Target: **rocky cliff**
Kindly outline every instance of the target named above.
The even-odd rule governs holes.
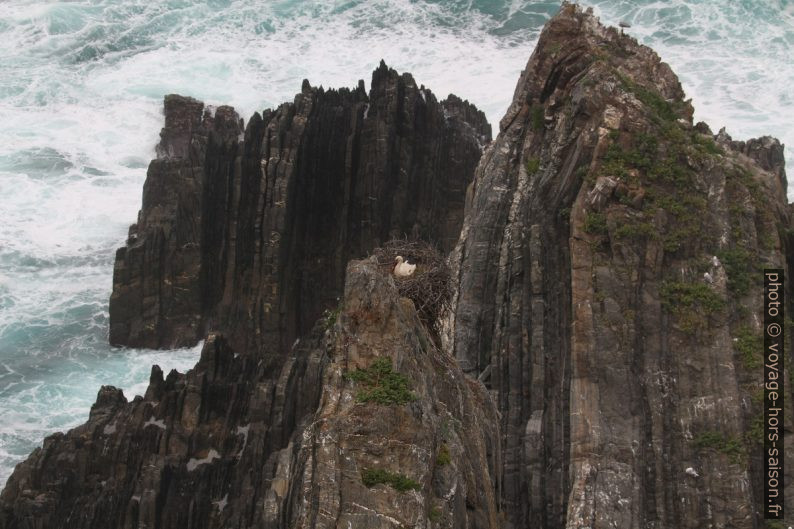
[[[372,260],[353,262],[348,266],[342,305],[332,317],[321,320],[310,335],[297,343],[279,368],[250,354],[235,354],[221,335],[209,335],[197,366],[186,374],[163,374],[155,365],[146,394],[129,402],[118,388],[102,387],[87,423],[65,434],[52,435],[14,473],[0,497],[0,528],[243,528],[321,528],[466,527],[482,529],[499,527],[496,490],[500,468],[498,417],[485,388],[464,376],[454,359],[435,348],[411,301],[400,297],[389,273]]]
[[[362,81],[356,89],[324,90],[305,83],[293,102],[253,115],[245,128],[232,107],[205,108],[203,103],[176,95],[165,98],[165,125],[146,179],[138,222],[131,227],[127,245],[117,252],[110,309],[110,343],[117,345],[155,348],[193,345],[210,330],[223,332],[237,351],[283,354],[299,336],[306,335],[322,312],[335,306],[342,291],[346,262],[363,256],[390,238],[406,236],[431,241],[446,251],[456,243],[462,221],[465,193],[484,144],[490,140],[490,128],[482,112],[453,95],[439,103],[431,91],[382,64],[373,72],[369,96]]]
[[[113,343],[158,346],[192,343],[212,329],[196,368],[183,375],[154,369],[146,395],[128,402],[118,389],[103,388],[85,426],[52,437],[15,470],[0,498],[0,528],[89,527],[423,528],[674,529],[764,527],[761,510],[761,268],[794,269],[794,239],[781,144],[769,137],[740,142],[692,121],[693,112],[674,73],[654,52],[568,3],[547,25],[521,77],[496,139],[477,157],[490,132],[479,111],[453,96],[441,103],[410,79],[382,66],[373,74],[372,91],[324,91],[306,85],[293,103],[251,118],[245,130],[230,107],[207,112],[199,102],[177,97],[166,98],[166,126],[144,190],[144,208],[116,262],[111,317]],[[392,277],[373,260],[347,262],[399,233],[435,241],[450,252],[455,291],[438,351],[409,300],[400,298]],[[787,503],[794,506],[793,465],[787,460]],[[790,402],[785,431],[792,431]]]
[[[482,379],[496,397],[503,425],[504,503],[510,527],[581,528],[750,528],[764,526],[761,517],[761,313],[763,267],[786,268],[791,245],[781,144],[770,138],[735,143],[723,132],[715,137],[705,124],[692,124],[692,109],[671,69],[651,50],[575,6],[567,5],[546,27],[520,79],[496,140],[487,148],[477,169],[461,238],[452,258],[459,284],[446,343],[465,371]]]

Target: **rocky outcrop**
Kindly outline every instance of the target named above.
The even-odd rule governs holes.
[[[470,174],[490,130],[476,109],[452,96],[442,104],[410,78],[381,66],[373,75],[372,90],[325,91],[305,85],[294,102],[253,117],[245,128],[230,107],[207,111],[199,101],[173,96],[166,99],[166,128],[146,182],[142,212],[116,262],[110,338],[116,344],[160,346],[191,343],[212,329],[196,368],[183,375],[154,368],[147,394],[128,402],[118,389],[102,388],[86,425],[52,437],[16,469],[0,498],[0,529],[57,527],[422,528],[677,529],[762,527],[761,390],[761,268],[794,269],[794,239],[781,144],[771,137],[742,141],[692,122],[693,110],[672,70],[652,51],[567,2],[546,27],[523,73],[496,140],[487,146],[469,186]],[[392,277],[373,260],[346,262],[400,233],[435,241],[450,252],[456,290],[438,351],[408,299],[400,299]],[[793,463],[786,461],[787,504],[794,504]],[[792,436],[786,434],[787,457],[793,453]],[[792,430],[790,402],[784,428]]]
[[[487,148],[477,169],[460,241],[452,256],[459,284],[445,345],[469,374],[482,378],[497,400],[502,420],[504,477],[502,497],[509,527],[582,528],[753,528],[762,526],[760,422],[761,418],[761,267],[785,267],[790,223],[781,145],[770,137],[738,143],[692,124],[692,109],[671,69],[651,50],[613,28],[604,28],[591,13],[569,4],[547,24],[521,78],[496,140]]]
[[[15,470],[0,498],[0,528],[117,528],[319,528],[467,527],[481,529],[499,527],[496,494],[499,468],[499,430],[496,412],[484,387],[464,376],[454,360],[434,347],[410,300],[400,298],[390,275],[372,259],[349,264],[344,297],[338,313],[319,322],[310,337],[300,341],[280,368],[251,355],[235,354],[221,335],[208,337],[196,367],[184,375],[172,371],[166,378],[155,365],[146,394],[128,402],[119,389],[102,387],[87,423],[67,433],[52,436]],[[375,372],[372,380],[359,375]]]
[[[297,338],[306,334],[322,312],[335,306],[342,292],[345,266],[349,259],[362,257],[389,238],[406,236],[435,242],[441,249],[450,250],[459,235],[466,192],[483,145],[490,140],[490,127],[481,111],[453,96],[441,102],[408,74],[399,74],[383,64],[373,74],[369,96],[361,82],[355,90],[324,90],[305,83],[293,102],[254,115],[245,127],[231,107],[206,108],[194,99],[168,95],[165,100],[165,126],[145,183],[142,208],[125,247],[117,252],[110,309],[110,342],[115,345],[154,348],[193,345],[211,330],[223,333],[236,350],[283,355]]]

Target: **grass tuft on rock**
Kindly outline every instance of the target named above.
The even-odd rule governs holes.
[[[406,492],[410,490],[421,490],[421,485],[416,481],[411,479],[404,475],[380,468],[370,468],[362,471],[361,475],[363,484],[369,488],[379,484],[384,484],[389,486],[399,492]]]
[[[695,283],[672,281],[663,282],[660,290],[662,305],[675,316],[680,329],[685,333],[692,334],[705,329],[708,325],[709,317],[723,310],[726,304],[725,300],[705,283]]]
[[[763,339],[761,335],[754,333],[749,326],[743,325],[736,330],[734,334],[734,346],[736,350],[741,356],[743,365],[749,370],[754,370],[760,368],[763,364]]]
[[[544,126],[544,112],[543,107],[539,105],[532,106],[531,117],[531,123],[533,131],[538,131],[543,130]]]
[[[447,443],[442,443],[439,449],[437,457],[436,462],[438,466],[443,466],[447,465],[451,463],[451,456]]]
[[[363,403],[372,402],[383,405],[402,405],[416,400],[416,396],[410,389],[410,383],[407,377],[393,370],[391,357],[379,357],[373,361],[371,365],[364,369],[357,369],[347,374],[347,378],[361,385],[361,389],[356,394],[356,400]]]
[[[728,456],[729,460],[733,463],[738,463],[742,462],[746,454],[745,448],[742,442],[736,438],[726,436],[718,432],[712,431],[708,431],[700,434],[693,440],[694,446],[700,450],[715,450]]]
[[[587,212],[585,218],[583,228],[586,233],[594,235],[604,235],[608,232],[607,225],[607,219],[604,214],[595,212]]]
[[[539,170],[540,166],[540,160],[536,157],[532,157],[527,160],[526,164],[526,168],[527,174],[531,175],[535,173]]]
[[[717,255],[726,271],[728,279],[728,288],[735,294],[740,296],[748,293],[753,282],[753,274],[754,270],[753,261],[749,252],[743,248],[735,248],[718,251]]]
[[[633,94],[646,106],[651,109],[658,118],[665,121],[673,121],[679,118],[677,110],[682,104],[676,101],[669,102],[659,93],[654,90],[645,87],[633,81],[627,77],[620,75],[620,79],[625,89]]]

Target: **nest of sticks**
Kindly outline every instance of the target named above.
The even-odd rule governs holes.
[[[421,320],[437,340],[440,335],[440,327],[441,319],[449,309],[452,295],[451,274],[445,256],[433,246],[423,241],[394,239],[387,242],[381,247],[374,250],[373,254],[387,273],[391,274],[397,256],[402,256],[406,261],[417,265],[414,273],[407,277],[393,277],[400,295],[412,300]]]

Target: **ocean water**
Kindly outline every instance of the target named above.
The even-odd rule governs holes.
[[[304,78],[323,86],[354,86],[359,77],[367,81],[381,58],[399,70],[408,71],[442,97],[451,91],[477,104],[495,125],[508,105],[519,74],[531,52],[543,23],[558,9],[560,3],[522,0],[166,0],[83,0],[58,3],[10,0],[0,3],[0,371],[0,487],[13,469],[48,434],[83,422],[101,384],[121,386],[129,398],[144,390],[151,364],[184,370],[194,365],[200,347],[176,351],[118,350],[107,346],[107,302],[111,287],[113,255],[139,209],[142,183],[162,122],[162,95],[175,92],[197,97],[210,104],[232,103],[245,116],[293,97]],[[630,21],[629,33],[655,48],[678,73],[697,109],[696,118],[707,121],[715,131],[724,125],[736,139],[772,133],[786,143],[789,166],[794,159],[794,5],[788,0],[737,0],[729,3],[706,0],[594,0],[591,4],[605,22]]]

